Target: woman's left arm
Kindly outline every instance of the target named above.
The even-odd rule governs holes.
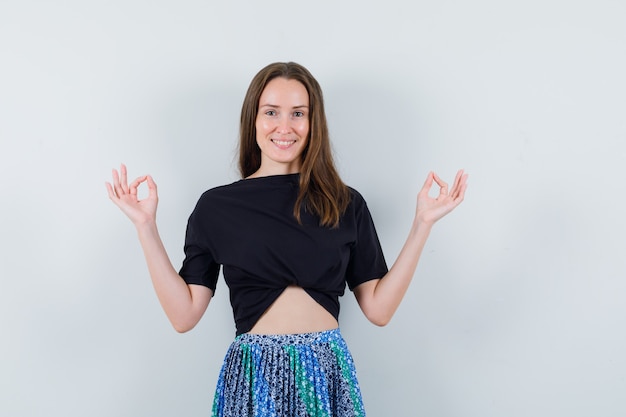
[[[434,223],[456,208],[463,201],[467,184],[467,175],[461,169],[457,174],[452,188],[448,191],[448,185],[433,172],[429,173],[425,182],[417,197],[417,205],[415,217],[408,237],[398,257],[388,272],[382,278],[365,282],[354,289],[355,296],[362,311],[369,320],[376,325],[383,326],[389,322],[398,307],[406,292],[416,269],[421,254]],[[434,181],[440,188],[439,194],[435,199],[428,195]]]

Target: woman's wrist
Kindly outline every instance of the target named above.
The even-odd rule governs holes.
[[[152,218],[147,218],[147,219],[134,223],[137,232],[140,236],[153,235],[158,235],[157,225],[156,224],[156,220]]]

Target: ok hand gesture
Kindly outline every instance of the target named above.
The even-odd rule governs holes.
[[[156,221],[156,213],[158,201],[157,187],[151,176],[145,175],[137,178],[129,185],[127,181],[127,171],[126,167],[123,163],[120,168],[120,174],[114,168],[112,172],[113,180],[113,185],[107,182],[106,185],[110,199],[126,214],[135,225],[143,224]],[[144,199],[140,201],[137,196],[137,189],[143,181],[147,183],[149,195]]]
[[[431,225],[450,212],[462,202],[464,198],[465,191],[467,187],[467,175],[462,170],[458,170],[454,183],[449,191],[448,184],[443,181],[436,173],[430,172],[417,198],[416,220]],[[435,198],[429,197],[429,192],[433,184],[434,181],[440,188],[439,195]]]

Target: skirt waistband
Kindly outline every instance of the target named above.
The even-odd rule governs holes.
[[[335,329],[317,332],[293,334],[256,334],[248,333],[242,334],[236,337],[233,343],[234,345],[243,344],[253,344],[261,346],[276,346],[299,345],[314,345],[328,343],[334,341],[340,341],[344,340],[338,327]]]

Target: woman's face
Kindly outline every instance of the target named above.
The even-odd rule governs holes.
[[[259,108],[255,122],[257,143],[261,151],[261,166],[258,173],[264,175],[275,175],[297,173],[301,170],[302,153],[307,144],[309,129],[309,95],[303,84],[295,80],[278,77],[268,82],[259,99]]]

